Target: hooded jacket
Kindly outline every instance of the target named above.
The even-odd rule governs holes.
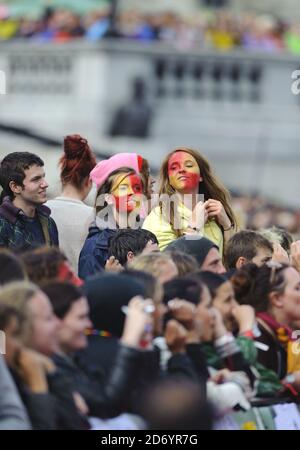
[[[109,240],[116,232],[116,230],[108,228],[100,229],[94,222],[90,228],[89,227],[89,232],[83,247],[80,253],[79,259],[78,274],[80,278],[84,280],[89,277],[103,271],[104,269],[108,254]]]
[[[0,247],[7,247],[13,250],[27,250],[42,245],[58,246],[59,245],[57,228],[54,220],[50,216],[51,210],[44,205],[37,207],[37,215],[40,222],[43,232],[45,238],[43,242],[37,242],[32,235],[26,226],[26,217],[22,209],[15,207],[9,197],[5,197],[0,207]]]

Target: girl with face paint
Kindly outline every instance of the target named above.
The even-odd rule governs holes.
[[[130,174],[126,173],[121,173],[115,176],[112,187],[111,192],[111,200],[113,199],[115,202],[115,213],[124,214],[130,213],[138,207],[140,203],[140,199],[142,192],[142,185],[140,177],[134,173]]]
[[[213,175],[208,161],[197,151],[183,147],[173,151],[165,158],[160,171],[160,205],[153,209],[144,222],[143,228],[151,230],[157,237],[162,251],[168,244],[179,237],[186,235],[203,235],[218,246],[222,255],[224,244],[224,238],[228,240],[236,228],[236,220],[229,202],[229,194],[225,187]]]
[[[104,270],[107,260],[109,240],[119,228],[136,228],[139,224],[139,212],[141,207],[143,191],[143,186],[140,176],[132,169],[127,167],[123,167],[112,172],[98,190],[95,207],[96,213],[96,222],[90,227],[89,234],[81,251],[79,261],[79,273],[81,278],[84,279],[91,275]]]

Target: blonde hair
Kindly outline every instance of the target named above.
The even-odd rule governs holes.
[[[260,230],[259,233],[268,240],[271,244],[278,243],[283,247],[290,256],[291,245],[293,241],[293,239],[291,235],[286,230],[273,226],[272,228],[264,229]]]
[[[20,320],[20,332],[22,339],[25,344],[28,343],[31,333],[31,317],[30,312],[28,306],[29,300],[41,290],[34,284],[27,281],[16,281],[7,284],[1,288],[0,295],[0,305],[8,306],[16,311],[18,316]]]
[[[174,263],[170,256],[166,254],[163,254],[159,252],[152,252],[148,254],[141,254],[137,256],[127,265],[129,269],[140,270],[151,274],[155,277],[159,277],[161,273],[161,265],[169,263]]]

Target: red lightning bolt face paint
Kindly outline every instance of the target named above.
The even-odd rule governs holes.
[[[168,173],[169,181],[171,185],[176,191],[183,192],[189,192],[197,187],[202,179],[200,175],[200,170],[196,160],[192,155],[183,151],[179,151],[174,153],[170,158],[168,164]]]
[[[115,201],[117,211],[119,212],[126,213],[124,212],[130,213],[141,205],[142,185],[141,178],[137,175],[129,175],[119,174],[115,179],[113,184],[111,193],[113,194]]]

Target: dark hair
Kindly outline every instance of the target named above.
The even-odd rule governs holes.
[[[218,251],[219,250],[218,246],[208,239],[203,236],[196,239],[191,239],[187,236],[183,236],[176,239],[166,246],[163,252],[170,251],[180,251],[193,256],[197,260],[198,264],[198,268],[202,266],[204,262],[206,257],[211,249],[215,247]]]
[[[173,250],[171,251],[166,252],[164,253],[168,253],[171,257],[177,268],[179,276],[183,276],[197,271],[198,269],[198,264],[196,258],[193,256],[185,253],[181,251]]]
[[[124,229],[118,231],[109,241],[108,257],[113,256],[118,259],[121,265],[125,265],[127,262],[127,254],[131,251],[135,256],[142,252],[145,248],[148,242],[151,241],[158,244],[156,236],[151,232],[147,230],[139,229]]]
[[[169,281],[164,284],[164,297],[163,301],[167,304],[171,300],[177,297],[178,298],[183,299],[197,305],[201,302],[201,298],[203,291],[203,283],[198,279],[188,276],[183,277],[177,277]]]
[[[196,274],[192,275],[195,276],[207,286],[211,294],[212,298],[216,296],[216,292],[220,286],[229,281],[224,275],[215,273],[208,271],[200,271]]]
[[[64,186],[69,183],[79,189],[81,188],[85,180],[88,178],[91,171],[96,165],[96,160],[88,144],[87,140],[77,134],[69,135],[64,138],[64,153],[59,162],[61,170],[61,181]]]
[[[69,311],[74,303],[80,299],[83,295],[82,291],[71,283],[67,282],[52,282],[45,284],[42,288],[44,292],[48,297],[52,305],[55,315],[62,320]]]
[[[235,268],[239,257],[243,257],[250,262],[256,255],[259,248],[269,249],[273,254],[273,248],[271,243],[264,237],[258,232],[250,230],[242,230],[233,235],[228,242],[226,249],[225,256],[225,263],[227,270]]]
[[[252,263],[242,267],[232,276],[231,280],[235,293],[236,300],[241,304],[248,304],[254,307],[257,312],[264,312],[268,310],[269,306],[269,294],[274,291],[283,292],[286,282],[283,271],[290,266],[284,264],[276,266],[266,265],[259,267]]]
[[[151,197],[151,193],[148,187],[150,174],[150,169],[149,164],[147,160],[141,157],[142,158],[142,162],[140,170],[140,174],[142,181],[143,187],[143,191],[147,198],[150,199]]]
[[[4,249],[0,249],[0,268],[1,266],[0,275],[0,284],[2,285],[13,281],[22,280],[26,280],[26,272],[24,267],[22,263],[14,254],[9,251]]]
[[[123,330],[125,319],[125,315],[120,308],[127,305],[134,296],[139,295],[144,297],[145,291],[143,284],[122,274],[101,273],[87,279],[83,289],[88,301],[90,309],[90,318],[93,324],[96,329],[110,332],[116,337],[121,337]]]
[[[51,247],[43,246],[23,253],[21,256],[22,261],[24,265],[29,278],[34,284],[40,285],[56,278],[58,274],[61,264],[67,260],[66,256],[56,247]]]
[[[25,178],[25,170],[28,170],[31,166],[35,165],[41,167],[45,166],[43,160],[38,156],[34,154],[27,152],[14,152],[9,154],[1,161],[0,168],[0,183],[3,189],[1,196],[1,202],[5,196],[9,196],[12,201],[14,198],[14,194],[10,188],[9,184],[12,180],[19,186],[23,187],[23,182]]]

